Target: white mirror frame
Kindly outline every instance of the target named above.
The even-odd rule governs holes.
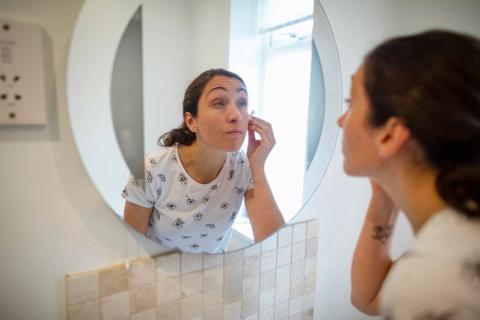
[[[111,112],[110,89],[112,71],[116,53],[124,31],[133,15],[142,4],[141,0],[122,1],[110,0],[102,0],[90,1],[86,0],[80,13],[71,39],[67,69],[67,94],[70,119],[73,133],[81,159],[89,175],[101,196],[115,213],[123,212],[124,201],[120,194],[122,188],[130,173],[116,138]],[[313,179],[307,184],[315,186],[303,207],[316,190],[327,168],[333,153],[338,132],[336,121],[341,112],[342,95],[340,65],[335,40],[326,16],[318,0],[315,0],[314,11],[314,26],[312,35],[313,41],[319,55],[325,84],[325,110],[322,131],[316,152],[309,168],[309,172],[317,172],[321,174],[307,174],[305,179]],[[108,17],[108,23],[104,22]]]

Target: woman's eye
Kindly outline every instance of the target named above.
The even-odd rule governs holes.
[[[240,100],[238,103],[238,106],[246,108],[244,107],[248,107],[248,102],[244,100]]]
[[[213,106],[218,107],[222,107],[224,106],[224,102],[220,100],[215,101],[213,102]]]

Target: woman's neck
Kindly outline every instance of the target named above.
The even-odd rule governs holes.
[[[187,173],[196,181],[203,184],[209,183],[217,177],[221,170],[225,162],[227,156],[227,152],[205,146],[200,143],[196,140],[190,146],[179,145],[178,152],[180,159]]]
[[[429,168],[414,166],[397,168],[389,173],[388,177],[382,177],[378,179],[380,183],[385,190],[391,197],[395,204],[406,214],[415,233],[434,215],[440,210],[446,207],[446,203],[439,195],[436,188],[436,172]]]

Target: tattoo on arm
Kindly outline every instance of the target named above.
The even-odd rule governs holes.
[[[384,226],[375,226],[373,229],[373,233],[372,238],[379,241],[383,244],[387,242],[391,235],[392,234],[394,225],[386,225]]]

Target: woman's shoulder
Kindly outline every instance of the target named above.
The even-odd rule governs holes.
[[[149,153],[145,157],[145,169],[152,169],[156,167],[162,167],[178,161],[177,153],[176,150],[176,146],[165,147],[161,146],[160,147]]]

